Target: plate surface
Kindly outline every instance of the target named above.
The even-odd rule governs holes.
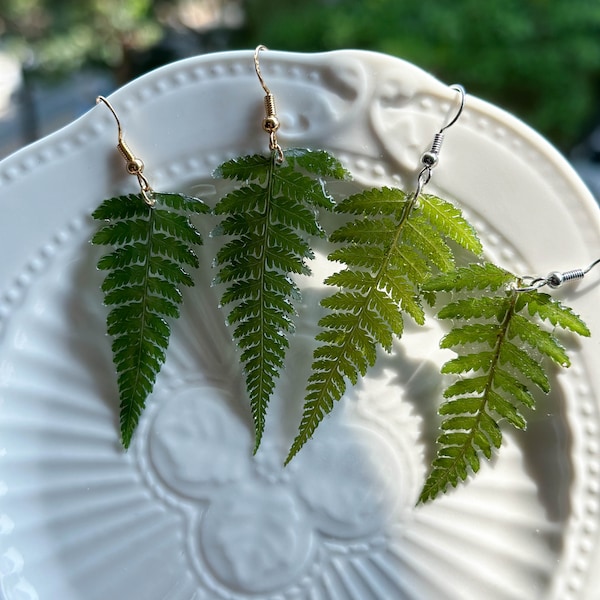
[[[129,453],[120,450],[117,427],[118,400],[96,262],[101,251],[88,243],[94,227],[89,214],[104,198],[136,190],[115,148],[116,126],[106,107],[98,106],[70,126],[0,162],[0,473],[0,596],[5,599],[284,600],[408,599],[593,600],[599,585],[599,342],[598,287],[593,277],[560,293],[591,327],[593,338],[570,346],[573,367],[555,376],[552,394],[541,399],[526,434],[509,434],[498,459],[469,484],[434,502],[414,508],[436,435],[430,428],[444,383],[438,369],[447,356],[437,347],[442,332],[431,318],[426,328],[407,332],[400,345],[343,399],[289,468],[280,467],[297,427],[310,360],[328,248],[319,245],[312,276],[301,279],[303,299],[286,369],[273,396],[264,442],[256,457],[251,457],[252,435],[239,361],[218,307],[219,290],[211,286],[215,241],[207,235],[215,224],[208,216],[198,224],[206,235],[196,287],[186,293],[182,317],[174,326],[168,356]],[[448,132],[429,190],[460,205],[479,229],[489,257],[517,273],[537,275],[588,265],[599,253],[600,214],[590,194],[561,156],[538,135],[502,110],[469,96],[463,116]],[[371,185],[394,185],[413,190],[420,156],[452,111],[456,93],[415,66],[388,56],[356,50],[313,55],[272,52],[261,54],[262,72],[278,103],[281,145],[327,149],[340,158],[355,178],[332,189],[338,196]],[[110,97],[123,123],[127,143],[142,157],[155,190],[195,193],[213,205],[223,188],[210,174],[218,164],[232,157],[266,150],[267,138],[262,130],[263,94],[254,73],[251,51],[210,55],[175,63],[134,81]]]

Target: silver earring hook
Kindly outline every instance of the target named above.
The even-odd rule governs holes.
[[[460,94],[460,100],[458,108],[455,114],[451,120],[443,126],[440,129],[435,135],[430,149],[422,154],[421,159],[422,168],[417,178],[417,185],[411,201],[411,206],[416,205],[419,196],[424,188],[429,182],[432,176],[432,170],[438,164],[440,151],[446,130],[457,122],[464,109],[465,101],[465,90],[460,84],[455,84],[449,87]]]
[[[513,288],[517,292],[524,292],[535,291],[547,285],[553,289],[557,289],[567,282],[582,279],[597,265],[600,264],[600,257],[584,269],[575,269],[563,272],[555,271],[550,273],[545,277],[538,277],[536,278],[529,276],[522,277],[521,280],[529,283],[530,285]]]
[[[460,102],[457,110],[453,118],[446,124],[435,134],[433,142],[430,149],[421,156],[421,161],[425,169],[433,169],[437,164],[439,160],[439,155],[446,130],[457,122],[463,112],[465,103],[465,90],[460,84],[453,84],[450,88],[456,91],[460,94]]]

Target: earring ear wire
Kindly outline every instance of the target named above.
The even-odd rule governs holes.
[[[455,124],[463,112],[465,103],[465,90],[460,84],[455,84],[449,87],[455,90],[460,94],[460,103],[456,113],[452,119],[438,131],[434,138],[431,148],[421,156],[421,161],[425,168],[431,169],[436,166],[439,158],[439,154],[446,130]]]
[[[265,92],[264,105],[265,103],[265,117],[262,124],[263,129],[268,133],[270,138],[269,149],[277,152],[277,159],[278,163],[282,163],[284,159],[283,151],[277,140],[276,133],[280,126],[280,122],[277,116],[274,96],[266,84],[261,72],[259,61],[259,52],[269,50],[265,45],[260,45],[256,47],[254,54],[254,63],[256,74],[262,87]]]
[[[459,84],[452,84],[449,88],[459,92],[460,98],[459,105],[457,111],[454,116],[446,125],[441,128],[439,133],[442,133],[457,122],[461,115],[464,109],[465,103],[466,92],[463,86]]]
[[[600,264],[600,257],[583,269],[574,269],[563,272],[557,271],[550,272],[546,277],[536,277],[526,276],[521,278],[521,281],[530,283],[529,285],[515,288],[515,292],[528,292],[537,290],[547,285],[552,289],[556,289],[560,287],[566,282],[583,279],[596,265]]]
[[[443,126],[440,129],[434,136],[430,149],[422,154],[420,160],[423,167],[417,177],[417,181],[416,188],[413,194],[411,206],[418,206],[418,199],[424,188],[431,180],[433,168],[438,165],[441,148],[445,135],[446,130],[456,123],[464,110],[465,100],[465,90],[460,84],[454,84],[449,87],[460,94],[460,99],[458,108],[455,114],[451,120]]]
[[[97,104],[102,103],[106,105],[113,115],[117,124],[118,132],[118,139],[117,148],[126,162],[126,169],[129,174],[137,177],[141,193],[146,203],[152,208],[155,204],[155,200],[153,197],[153,190],[150,185],[148,180],[143,173],[144,165],[143,161],[135,155],[124,139],[123,134],[123,130],[120,121],[114,108],[108,100],[103,96],[99,96],[95,99]]]

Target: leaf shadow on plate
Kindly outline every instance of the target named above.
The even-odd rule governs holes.
[[[394,344],[394,354],[383,357],[379,360],[381,368],[392,368],[395,376],[391,383],[401,386],[404,395],[397,401],[403,401],[410,405],[414,414],[419,417],[421,424],[419,435],[423,448],[425,465],[429,465],[435,456],[436,448],[436,439],[439,432],[438,426],[440,421],[437,411],[444,385],[443,377],[440,373],[439,366],[435,360],[410,359],[410,342],[405,338]],[[417,334],[421,333],[421,328],[411,322],[405,322],[405,334]]]
[[[208,234],[203,232],[205,241],[203,246],[197,249],[201,267],[192,273],[196,286],[182,290],[184,298],[179,319],[172,323],[172,338],[165,365],[165,372],[174,377],[196,376],[209,384],[222,388],[228,392],[230,399],[227,403],[227,408],[233,416],[246,424],[250,431],[253,431],[250,410],[247,400],[239,354],[226,321],[227,312],[219,307],[220,288],[212,284],[216,271],[209,266],[216,251],[214,241],[209,238]]]
[[[96,267],[99,258],[106,253],[106,248],[95,247],[83,241],[79,260],[75,261],[70,286],[75,293],[66,294],[65,309],[72,325],[71,350],[72,359],[81,365],[87,370],[94,387],[89,389],[89,393],[102,401],[111,411],[113,415],[112,421],[117,432],[119,431],[119,396],[115,371],[112,360],[111,339],[106,332],[106,316],[108,309],[104,306],[101,288],[103,274]]]
[[[548,395],[536,394],[536,411],[523,411],[528,423],[527,430],[513,433],[513,437],[522,451],[525,469],[536,485],[539,500],[545,509],[547,520],[556,523],[565,523],[571,511],[570,490],[573,483],[573,465],[571,459],[573,442],[567,419],[563,394],[556,376],[551,375],[551,391]]]
[[[182,555],[178,536],[180,516],[163,508],[140,482],[135,438],[130,452],[123,451],[119,436],[119,398],[111,347],[111,339],[106,333],[106,313],[101,288],[103,273],[96,268],[97,261],[106,250],[87,243],[93,229],[91,221],[56,259],[44,277],[49,284],[40,295],[47,298],[47,312],[52,318],[47,336],[55,341],[48,356],[59,360],[60,372],[74,378],[55,392],[56,402],[50,407],[53,415],[59,406],[70,410],[60,422],[59,436],[55,434],[57,417],[53,417],[39,435],[45,454],[38,461],[44,465],[45,474],[36,485],[41,489],[37,498],[44,518],[43,526],[53,540],[52,550],[55,573],[45,581],[32,581],[42,593],[48,592],[51,597],[120,597],[121,587],[136,584],[140,597],[167,596],[152,589],[159,578],[163,587],[179,585],[170,572],[171,562],[164,557]],[[157,386],[178,378],[204,376],[226,381],[232,390],[240,378],[227,376],[239,367],[228,358],[229,346],[221,342],[228,334],[210,285],[212,271],[208,268],[194,272],[196,286],[186,291],[181,318],[172,323],[171,342],[166,362],[157,380]],[[226,409],[250,427],[250,421],[238,394]],[[116,573],[91,590],[88,582],[119,564],[127,563],[127,572]],[[153,579],[146,576],[149,572],[162,574]],[[62,595],[68,586],[74,595]],[[31,319],[30,328],[34,329],[38,321]],[[204,265],[208,256],[201,256]],[[223,370],[224,361],[230,370]]]

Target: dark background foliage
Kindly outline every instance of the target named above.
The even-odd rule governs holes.
[[[490,101],[516,114],[567,153],[590,132],[600,117],[600,3],[595,0],[505,0],[496,3],[477,0],[429,0],[425,2],[394,0],[198,0],[0,0],[0,52],[17,58],[22,70],[21,95],[34,85],[46,85],[87,69],[104,73],[115,87],[157,66],[185,56],[218,50],[252,48],[261,42],[275,49],[310,52],[347,48],[359,48],[392,54],[419,65],[447,83],[460,82],[473,94]]]

